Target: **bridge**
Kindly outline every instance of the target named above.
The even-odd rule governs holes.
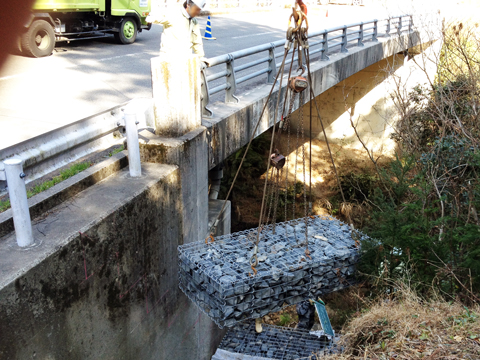
[[[228,207],[219,215],[222,200],[216,199],[215,183],[209,188],[209,171],[212,178],[218,180],[217,166],[248,142],[266,100],[279,65],[277,60],[285,42],[279,41],[209,59],[206,65],[201,65],[196,58],[173,62],[152,58],[153,101],[133,101],[3,150],[0,157],[4,164],[0,169],[0,180],[5,190],[7,180],[13,208],[0,214],[0,334],[0,356],[7,358],[69,358],[210,359],[224,334],[181,293],[178,287],[177,246],[199,240],[207,235],[210,221],[220,215],[217,235],[230,232],[230,211]],[[344,114],[336,110],[352,100],[339,99],[336,104],[321,96],[336,96],[354,89],[361,94],[354,105],[359,108],[380,102],[375,89],[387,78],[407,67],[408,60],[432,48],[434,24],[420,22],[411,14],[356,23],[313,32],[309,35],[313,91],[324,108],[330,136],[335,139],[336,128],[344,126]],[[123,141],[127,135],[127,149],[118,153],[63,182],[29,199],[27,206],[24,184],[34,181],[71,162]],[[276,86],[254,137],[266,131],[278,121],[273,112],[276,100],[287,88]],[[369,137],[369,145],[383,148],[387,141],[385,125],[374,124],[360,131]],[[306,103],[295,103],[294,111],[306,106]],[[316,137],[319,132],[314,122],[311,131]],[[384,66],[388,66],[394,72],[384,73]],[[375,126],[385,128],[379,136]]]

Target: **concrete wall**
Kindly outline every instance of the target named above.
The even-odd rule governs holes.
[[[400,95],[406,100],[410,92],[417,86],[428,86],[429,82],[434,79],[437,68],[435,62],[422,60],[429,55],[432,60],[438,52],[441,43],[435,43],[424,46],[421,51],[417,48],[409,49],[408,52],[392,55],[358,72],[335,85],[316,97],[315,101],[319,108],[319,112],[329,140],[347,148],[364,149],[364,145],[377,156],[381,155],[392,156],[396,149],[395,141],[390,137],[396,130],[396,125],[400,118],[396,97]],[[315,138],[325,140],[315,104],[312,104],[312,133]],[[302,105],[306,136],[310,134],[310,103]],[[292,114],[293,126],[299,125],[300,108]],[[358,132],[357,137],[354,126]]]
[[[209,148],[207,130],[200,126],[186,134],[175,138],[161,137],[146,131],[140,133],[143,177],[131,179],[126,170],[122,170],[81,191],[42,214],[35,212],[34,229],[37,246],[22,251],[16,246],[14,233],[6,234],[0,240],[0,359],[193,359],[206,360],[211,358],[226,331],[220,329],[191,302],[183,295],[178,286],[177,246],[204,239],[208,232],[209,211],[208,188]],[[221,217],[221,225],[217,230],[217,236],[230,230],[228,209]],[[210,216],[217,214],[219,201],[213,201]]]
[[[182,195],[181,168],[171,165],[143,164],[144,176],[139,179],[131,179],[126,171],[122,171],[87,189],[34,221],[34,232],[38,245],[28,250],[18,250],[13,233],[0,240],[0,251],[2,258],[0,269],[0,359],[210,359],[223,333],[186,298],[178,288],[177,273],[177,246],[187,241],[182,234],[184,230]],[[80,231],[88,237],[80,236]]]
[[[201,127],[178,138],[168,138],[155,135],[146,130],[140,132],[140,145],[141,161],[165,164],[173,164],[179,166],[182,180],[182,194],[183,204],[182,215],[185,220],[183,224],[183,234],[184,242],[187,243],[200,240],[207,236],[208,212],[208,145],[205,128]]]

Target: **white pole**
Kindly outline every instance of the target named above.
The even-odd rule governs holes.
[[[130,175],[133,177],[141,177],[141,166],[139,144],[137,125],[135,107],[127,106],[124,111],[125,117],[125,123],[127,139],[128,155]]]
[[[33,245],[34,242],[32,230],[31,221],[24,178],[22,160],[12,158],[4,161],[6,177],[13,217],[17,243],[21,247],[27,247]]]

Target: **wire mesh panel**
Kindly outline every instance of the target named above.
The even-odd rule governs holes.
[[[179,246],[179,280],[182,291],[195,303],[220,327],[232,326],[240,321],[262,317],[269,313],[281,310],[284,306],[296,304],[306,299],[319,297],[331,292],[340,290],[352,284],[355,267],[358,257],[358,245],[363,235],[357,232],[353,233],[348,226],[335,219],[318,217],[319,216],[276,224],[275,229],[271,224],[261,231],[261,238],[258,248],[258,265],[255,273],[251,267],[249,261],[254,249],[257,232],[252,230],[217,237],[213,243],[207,244],[202,241]],[[306,248],[306,240],[305,233],[307,233],[309,254],[305,252]]]
[[[247,355],[246,358],[250,359],[250,356],[266,359],[292,360],[309,359],[315,360],[320,359],[323,355],[339,353],[341,349],[336,345],[336,339],[329,341],[325,336],[319,337],[306,330],[296,329],[263,324],[263,331],[260,333],[256,333],[254,324],[245,325],[239,324],[228,331],[220,344],[216,355],[212,356],[212,360],[217,358],[222,359],[226,356],[232,358],[242,358],[235,355],[240,354]]]

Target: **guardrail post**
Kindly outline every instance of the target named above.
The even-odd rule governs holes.
[[[328,49],[328,33],[326,29],[323,35],[323,46],[321,58],[322,61],[328,61],[329,59],[328,55],[327,57]]]
[[[360,24],[359,34],[359,38],[358,41],[357,46],[362,47],[364,46],[363,42],[364,34],[364,25],[362,21]]]
[[[372,38],[373,43],[374,42],[378,42],[378,21],[376,18],[374,21],[374,30]]]
[[[413,30],[413,17],[411,14],[409,17],[409,32],[412,32]]]
[[[271,84],[274,83],[276,76],[276,65],[275,50],[275,46],[272,42],[271,44],[271,48],[269,49],[268,74],[268,78],[267,83]]]
[[[17,244],[21,247],[27,247],[33,245],[34,241],[28,203],[27,198],[27,194],[25,184],[25,175],[23,172],[23,165],[21,159],[12,158],[4,161],[6,178],[12,211]]]
[[[125,124],[127,140],[127,145],[130,177],[141,177],[141,165],[140,156],[138,135],[136,113],[134,108],[130,106],[127,106],[124,111],[125,119]]]
[[[402,23],[402,16],[401,16],[397,19],[399,19],[398,28],[398,35],[401,35]]]
[[[345,24],[343,30],[342,35],[341,52],[344,53],[348,52],[347,47],[347,27]]]
[[[210,99],[209,96],[209,89],[208,82],[206,78],[206,69],[207,67],[205,63],[201,63],[201,101],[202,113],[202,117],[209,118],[213,117],[213,113],[208,107]]]
[[[228,54],[229,59],[226,63],[227,72],[226,81],[227,82],[226,93],[225,102],[230,103],[238,103],[238,98],[234,95],[236,91],[236,79],[234,65],[234,60],[233,56],[229,54],[229,56]]]
[[[386,36],[388,37],[392,36],[390,35],[391,25],[391,18],[388,18],[387,21],[386,32]]]

